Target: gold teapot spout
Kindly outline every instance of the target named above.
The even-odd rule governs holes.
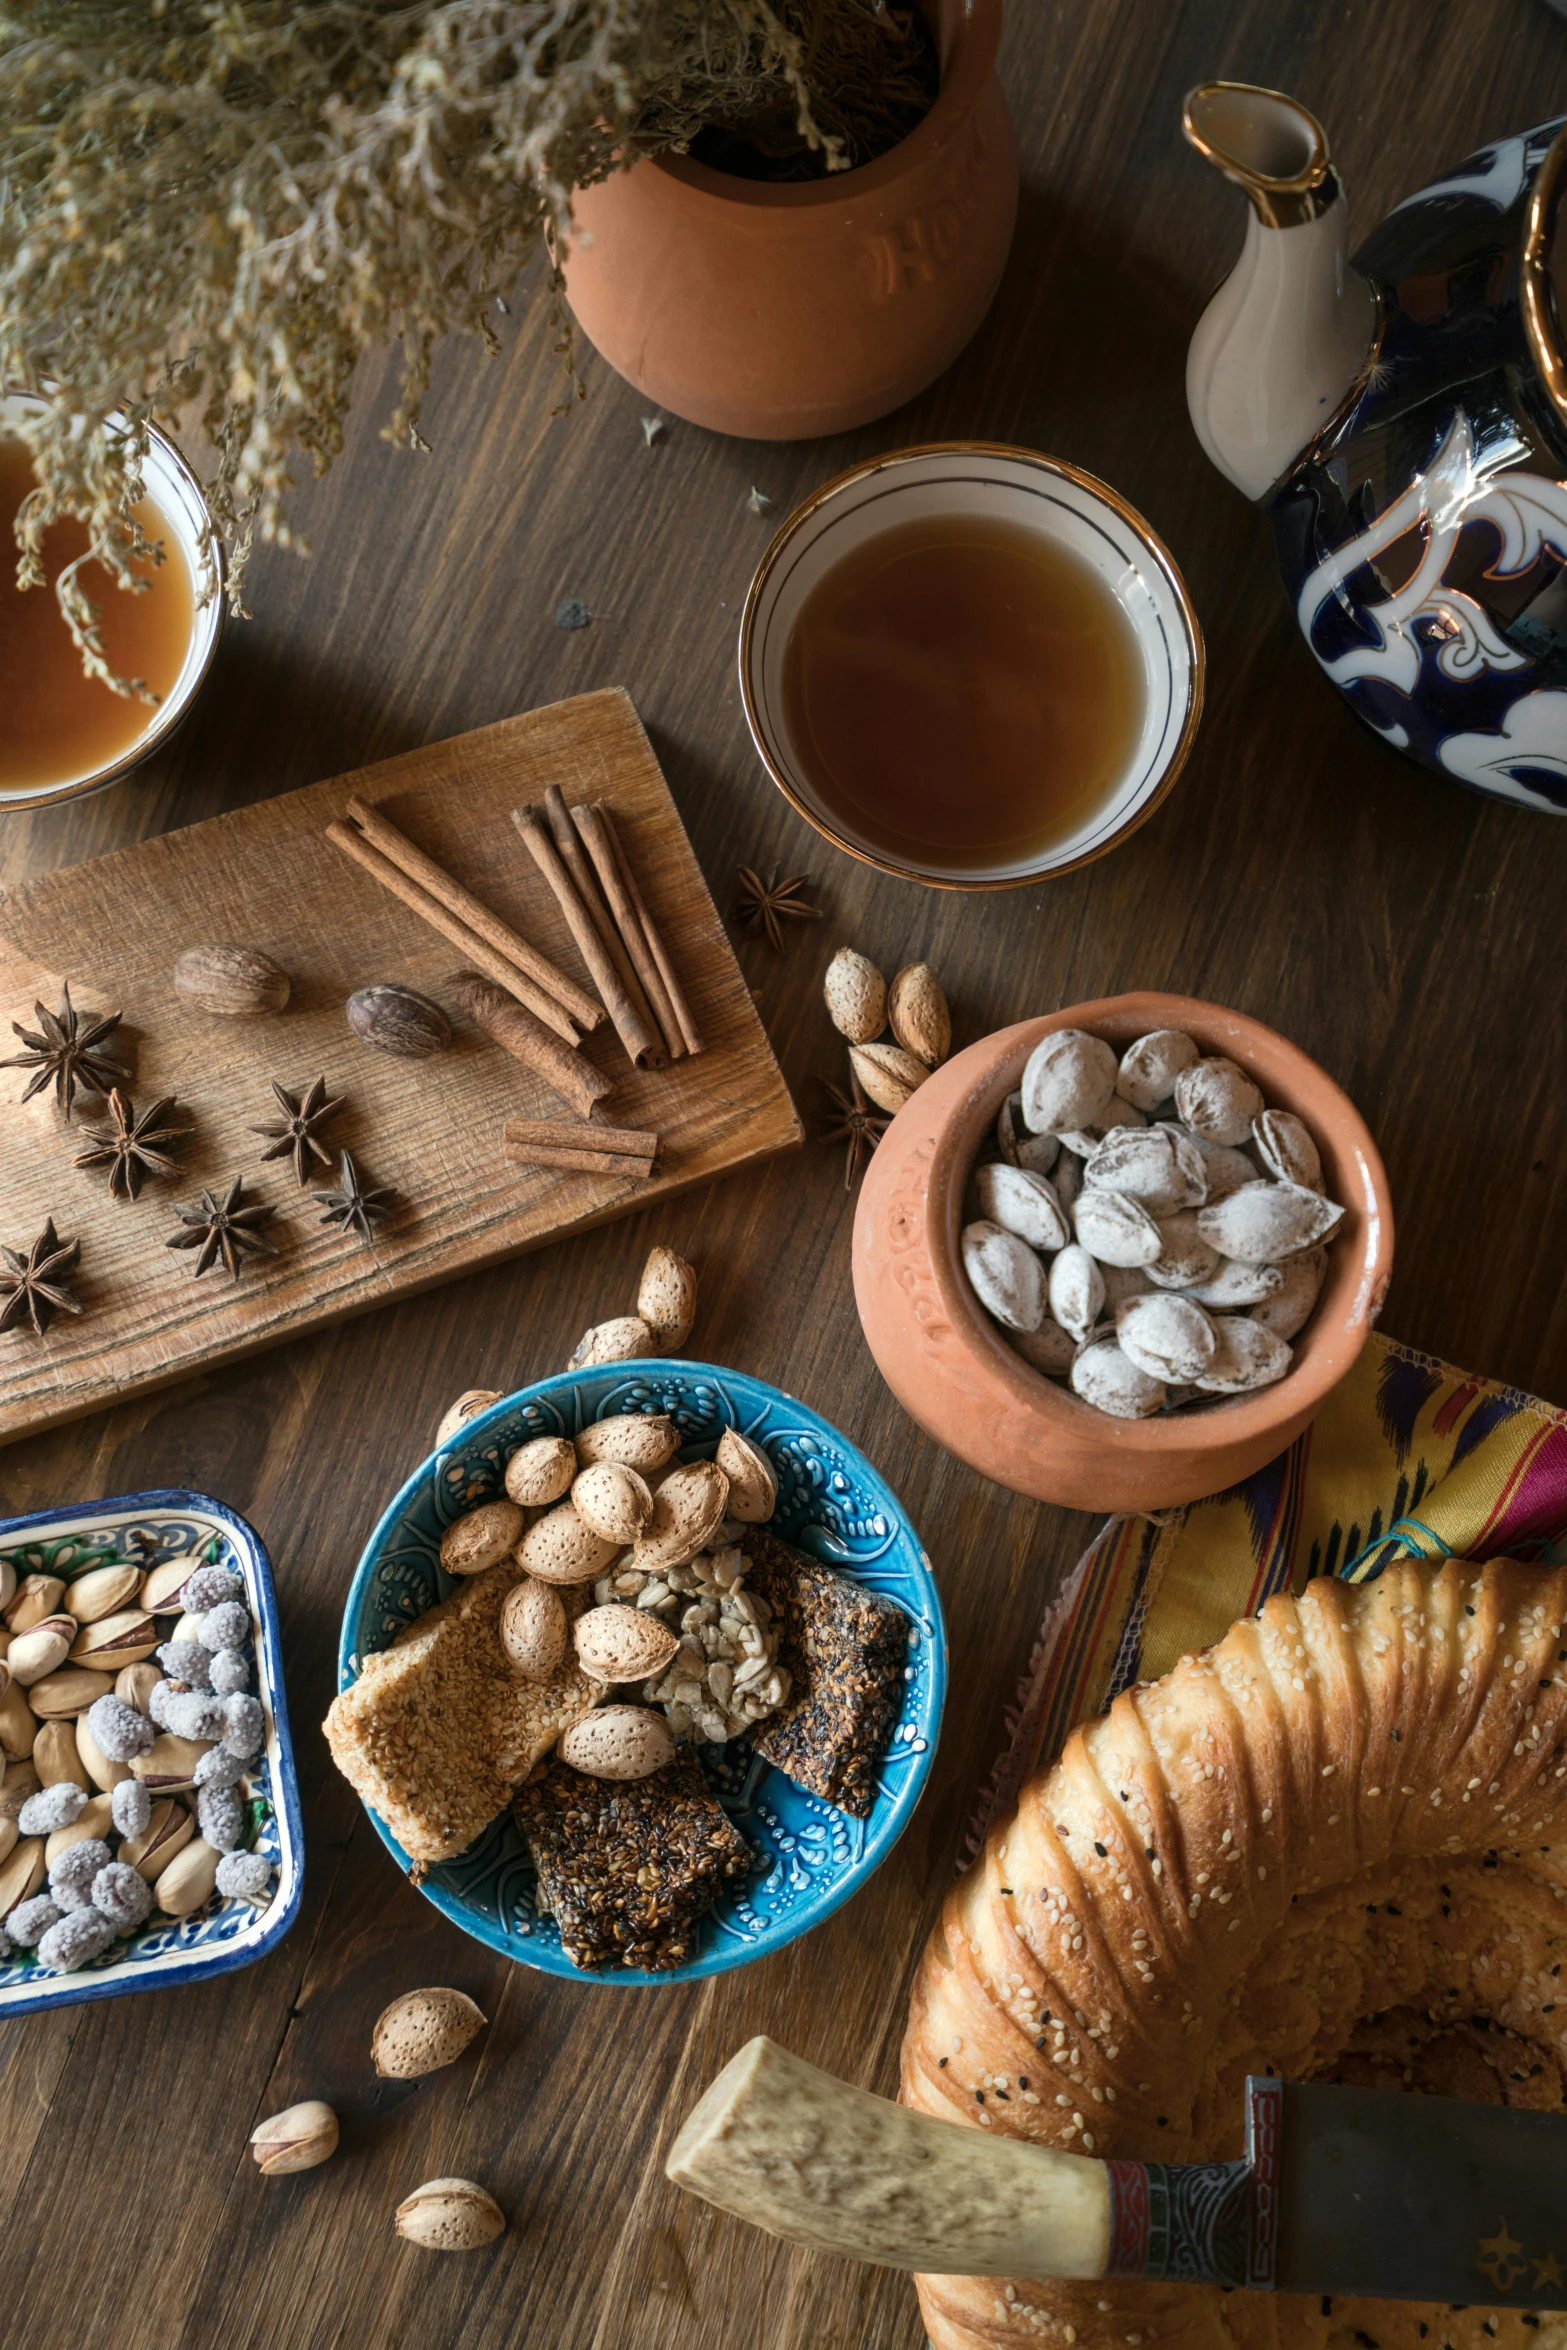
[[[1347,206],[1322,127],[1307,109],[1285,94],[1252,85],[1215,81],[1193,90],[1183,108],[1183,132],[1198,153],[1245,192],[1251,209],[1241,259],[1198,323],[1187,358],[1187,401],[1198,438],[1217,467],[1252,498],[1263,498],[1331,418],[1369,359],[1376,337],[1377,298],[1347,258]]]

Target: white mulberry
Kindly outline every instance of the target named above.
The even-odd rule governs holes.
[[[266,1731],[264,1712],[258,1699],[242,1693],[229,1696],[223,1704],[223,1743],[235,1754],[245,1760],[250,1760],[260,1753],[265,1741]]]
[[[155,1652],[169,1680],[194,1688],[209,1687],[209,1659],[206,1649],[193,1640],[163,1642]]]
[[[272,1873],[270,1864],[258,1853],[240,1850],[226,1853],[219,1862],[215,1876],[216,1888],[221,1895],[257,1900],[264,1896],[269,1886]]]
[[[188,1577],[179,1594],[181,1604],[188,1613],[199,1614],[222,1604],[243,1599],[245,1587],[241,1576],[232,1569],[214,1564],[200,1566]]]
[[[212,1655],[210,1667],[210,1679],[213,1690],[225,1696],[248,1690],[250,1683],[250,1669],[243,1655],[237,1648],[219,1650]]]
[[[236,1602],[226,1601],[209,1609],[201,1616],[197,1629],[202,1647],[210,1653],[237,1648],[250,1636],[251,1626],[248,1611]]]
[[[19,1947],[34,1947],[41,1937],[63,1914],[58,1904],[45,1894],[40,1894],[14,1907],[5,1920],[5,1929],[11,1941]]]
[[[63,1911],[73,1910],[89,1903],[91,1882],[99,1870],[107,1865],[111,1857],[109,1846],[101,1839],[87,1838],[70,1845],[56,1857],[49,1869],[49,1893]]]
[[[208,1786],[201,1788],[197,1798],[197,1818],[200,1834],[213,1849],[226,1854],[235,1850],[241,1842],[245,1824],[245,1811],[242,1799],[234,1788]]]
[[[215,1741],[223,1735],[225,1727],[224,1700],[211,1690],[191,1690],[170,1695],[164,1702],[164,1724],[173,1735],[194,1741]]]
[[[148,1789],[141,1781],[131,1778],[117,1784],[111,1794],[111,1817],[115,1829],[122,1837],[133,1838],[143,1834],[151,1820],[151,1799]]]
[[[87,1709],[86,1722],[89,1735],[100,1751],[109,1761],[127,1763],[150,1750],[155,1738],[155,1725],[136,1708],[113,1694],[104,1694]]]
[[[102,1953],[114,1939],[115,1927],[109,1919],[89,1905],[71,1910],[48,1929],[39,1941],[37,1955],[43,1965],[60,1972],[74,1971]]]
[[[224,1788],[235,1785],[246,1773],[247,1763],[223,1745],[214,1745],[198,1760],[194,1775],[194,1782],[198,1789],[207,1787]]]
[[[75,1822],[87,1800],[85,1791],[71,1780],[51,1784],[28,1798],[21,1807],[17,1817],[18,1829],[23,1836],[46,1836]]]
[[[127,1932],[143,1922],[150,1913],[153,1901],[152,1889],[137,1869],[125,1862],[111,1862],[97,1872],[91,1886],[92,1907],[111,1922],[117,1933]]]

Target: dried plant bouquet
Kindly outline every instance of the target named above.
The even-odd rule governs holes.
[[[364,349],[395,338],[403,353],[402,390],[386,435],[421,447],[418,418],[435,339],[457,327],[493,343],[493,308],[542,240],[556,252],[573,190],[651,152],[686,149],[712,126],[843,169],[894,143],[927,105],[929,38],[913,9],[877,0],[395,0],[0,0],[0,386],[43,394],[48,404],[22,424],[40,485],[18,514],[19,578],[38,585],[43,530],[64,512],[88,522],[93,553],[123,585],[141,545],[133,514],[147,424],[197,412],[213,454],[205,486],[228,556],[229,594],[237,610],[252,538],[291,544],[283,502],[295,451],[322,470],[340,446],[354,366]],[[87,597],[73,569],[57,590],[88,667],[106,675]]]

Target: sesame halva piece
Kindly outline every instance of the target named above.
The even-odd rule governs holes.
[[[578,1968],[619,1965],[652,1972],[681,1966],[695,1954],[698,1924],[729,1884],[749,1873],[756,1861],[752,1849],[711,1794],[693,1757],[684,1756],[640,1782],[594,1780],[554,1757],[518,1791],[513,1810],[538,1872],[538,1908],[554,1915],[568,1956]]]
[[[765,1599],[781,1632],[777,1661],[791,1674],[792,1700],[752,1732],[753,1748],[801,1788],[863,1818],[871,1812],[876,1792],[875,1767],[887,1744],[902,1701],[910,1619],[893,1602],[759,1530],[747,1528],[744,1545],[750,1589]]]

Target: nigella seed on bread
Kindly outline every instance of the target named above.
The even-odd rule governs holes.
[[[1234,1626],[1216,1647],[1116,1699],[1107,1715],[1076,1730],[1055,1767],[1036,1774],[948,1901],[915,1983],[902,2060],[902,2099],[925,2113],[1095,2156],[1197,2163],[1240,2153],[1244,2076],[1269,2071],[1556,2110],[1567,2097],[1567,1571],[1503,1562],[1395,1565],[1362,1587],[1321,1576]],[[1343,2350],[1370,2341],[1384,2350],[1517,2350],[1541,2338],[1520,2313],[1237,2292],[1207,2286],[928,2276],[918,2282],[932,2350],[1018,2350],[1041,2341],[1112,2350],[1134,2341],[1190,2350]]]

